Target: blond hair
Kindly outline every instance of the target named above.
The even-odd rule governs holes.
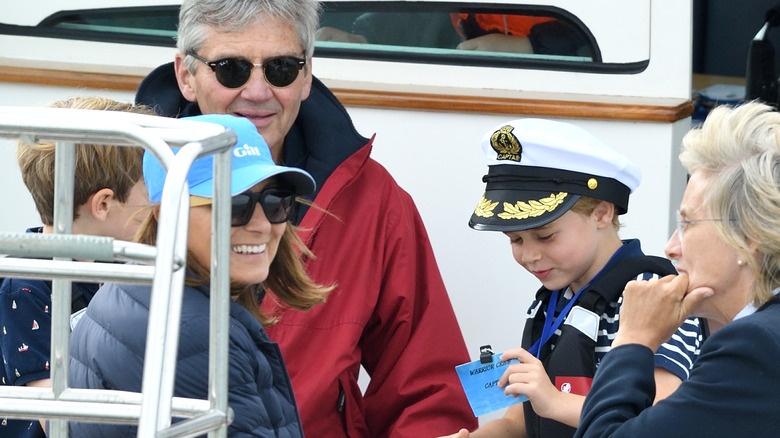
[[[132,188],[143,177],[142,166],[143,149],[139,147],[132,147],[95,144],[76,144],[74,194],[74,207],[82,205],[95,193],[104,188],[110,188],[119,202],[126,202]],[[20,141],[17,147],[17,161],[25,184],[32,197],[42,221],[46,225],[53,225],[54,211],[54,192],[55,142],[42,142],[31,144]],[[130,112],[154,115],[153,111],[147,107],[118,102],[107,98],[95,97],[77,97],[56,102],[48,106],[55,108],[65,108]],[[74,208],[74,220],[78,218],[77,209]]]
[[[571,207],[570,211],[581,214],[586,216],[590,216],[593,212],[598,204],[602,202],[609,202],[598,199],[586,196],[581,196],[579,200]],[[613,214],[612,221],[613,227],[616,231],[620,229],[621,225],[617,214]]]
[[[750,102],[737,107],[719,106],[712,110],[700,128],[693,129],[684,137],[680,161],[690,173],[701,172],[708,178],[709,188],[704,194],[702,208],[711,217],[732,219],[714,222],[723,241],[741,254],[751,254],[755,247],[761,257],[745,257],[748,266],[754,274],[756,281],[753,286],[754,304],[759,307],[773,297],[772,291],[780,286],[780,114],[771,107],[757,102]]]

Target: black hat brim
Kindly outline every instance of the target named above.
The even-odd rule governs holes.
[[[469,221],[469,226],[476,230],[508,232],[527,230],[541,227],[559,218],[574,206],[582,195],[566,192],[561,192],[513,190],[488,190],[483,196]]]

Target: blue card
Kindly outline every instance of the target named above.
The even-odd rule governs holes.
[[[528,400],[525,396],[504,395],[504,388],[498,387],[498,380],[503,374],[507,366],[513,363],[520,363],[515,359],[503,362],[499,360],[500,353],[492,355],[490,363],[483,363],[479,360],[463,364],[455,367],[457,373],[473,412],[476,417]]]

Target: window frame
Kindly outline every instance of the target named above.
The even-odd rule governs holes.
[[[512,57],[498,53],[494,55],[482,53],[478,55],[468,51],[444,51],[434,54],[423,50],[413,51],[398,51],[381,47],[356,50],[349,47],[317,42],[315,52],[317,57],[335,59],[451,66],[480,67],[507,69],[519,69],[610,74],[638,74],[649,66],[649,58],[630,62],[603,62],[601,49],[592,32],[577,16],[557,6],[504,3],[457,2],[449,1],[412,2],[402,1],[323,1],[324,15],[330,10],[346,10],[362,6],[368,11],[394,11],[401,5],[405,11],[437,11],[499,13],[519,13],[550,16],[564,21],[581,30],[593,51],[593,61],[572,61],[562,57],[535,55]],[[78,14],[121,16],[136,15],[140,9],[147,15],[169,14],[178,17],[179,4],[170,5],[104,7],[100,8],[65,10],[56,12],[43,19],[35,27],[0,23],[0,34],[161,47],[175,47],[175,31],[169,36],[165,36],[132,32],[108,32],[84,29],[53,27],[65,18]]]

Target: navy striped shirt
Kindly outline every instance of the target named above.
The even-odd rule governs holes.
[[[694,361],[698,357],[703,339],[699,318],[688,318],[669,340],[663,344],[655,353],[655,366],[662,368],[674,374],[683,380],[687,380],[689,373]],[[609,351],[618,329],[620,308],[622,303],[622,296],[615,302],[609,304],[600,318],[595,350],[597,369],[605,354]],[[625,257],[637,255],[642,255],[639,241],[635,239],[626,240],[621,256]],[[556,305],[556,314],[564,308],[574,293],[568,288]],[[528,311],[528,316],[532,317],[539,311],[546,312],[546,305],[542,306],[542,302],[535,300]],[[657,274],[647,272],[637,276],[636,280],[646,280],[658,278]],[[554,349],[560,333],[560,327],[549,340],[552,349]]]

